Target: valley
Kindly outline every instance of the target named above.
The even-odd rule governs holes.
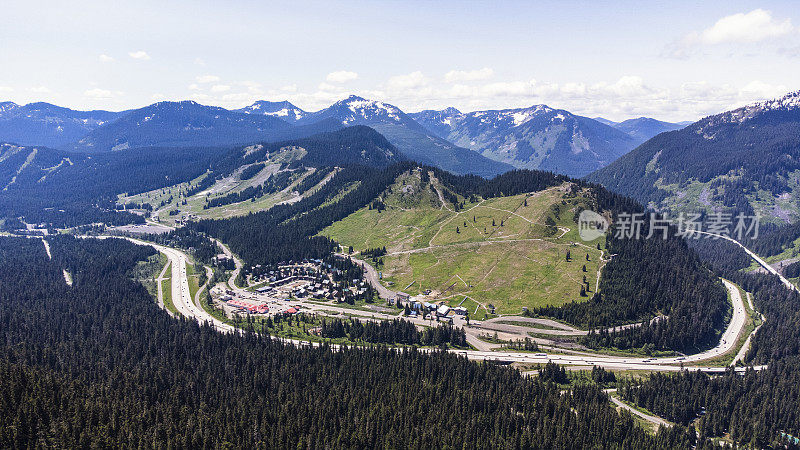
[[[725,371],[725,366],[702,366],[703,362],[727,354],[734,354],[740,351],[741,342],[737,343],[737,337],[742,334],[745,322],[745,307],[739,288],[725,280],[733,305],[734,315],[720,341],[718,346],[701,354],[676,357],[647,358],[603,355],[564,349],[547,344],[538,352],[513,352],[495,345],[482,350],[472,350],[450,349],[451,352],[465,356],[470,359],[484,361],[498,361],[529,364],[553,361],[568,367],[582,368],[596,366],[617,370],[680,371],[688,364],[699,364],[691,368],[709,373],[717,373]],[[186,269],[189,256],[178,250],[156,245],[156,249],[166,255],[169,260],[168,266],[181,268],[172,274],[169,292],[179,314],[202,323],[208,323],[221,332],[230,333],[236,330],[226,321],[222,321],[206,311],[191,292]],[[392,313],[353,309],[343,306],[333,306],[296,298],[291,304],[303,313],[328,317],[347,316],[369,321],[391,320],[399,316]],[[474,343],[479,335],[493,329],[490,324],[496,322],[492,320],[484,325],[480,323],[465,325]],[[232,290],[238,297],[256,299],[259,295],[225,281],[224,286],[219,292]],[[431,322],[420,318],[405,318],[420,326],[432,326]],[[517,325],[505,328],[503,335],[514,337],[513,327],[524,329],[528,327]],[[569,335],[573,330],[554,323],[561,331],[555,334]],[[153,245],[140,240],[131,239],[136,245]],[[296,344],[305,345],[305,341],[288,339]],[[763,370],[764,366],[755,366],[754,370]],[[508,320],[519,316],[503,316]],[[539,329],[540,333],[550,331],[545,329]],[[320,345],[312,341],[309,345]],[[740,372],[746,368],[735,368]],[[533,329],[538,328],[532,324]]]

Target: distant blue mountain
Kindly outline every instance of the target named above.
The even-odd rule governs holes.
[[[52,147],[62,147],[81,138],[90,132],[119,118],[125,112],[93,111],[78,111],[46,103],[33,103],[22,106],[12,102],[0,103],[0,141],[16,143],[22,145],[36,145]]]
[[[367,125],[380,133],[409,159],[439,167],[457,174],[475,174],[483,176],[491,176],[511,170],[514,166],[492,160],[465,148],[453,144],[431,132],[397,107],[387,103],[366,99],[356,96],[351,96],[320,111],[309,113],[297,123],[303,124],[328,119],[334,119],[347,126],[354,125]]]
[[[535,105],[527,108],[478,111],[462,113],[452,108],[439,111],[424,111],[410,115],[432,132],[454,144],[470,149],[488,158],[520,168],[548,170],[576,177],[583,176],[610,163],[636,146],[634,139],[625,133],[595,120],[543,105]]]
[[[626,133],[634,139],[638,145],[661,133],[680,129],[686,126],[682,124],[665,122],[650,118],[644,117],[631,119],[612,125],[615,128]]]
[[[148,147],[224,146],[298,138],[325,131],[331,131],[342,128],[338,123],[331,121],[319,123],[313,122],[301,127],[295,127],[285,121],[269,115],[244,114],[217,107],[201,105],[192,101],[161,102],[129,112],[108,125],[94,129],[71,145],[61,147],[74,151],[93,152],[115,151],[129,148]]]

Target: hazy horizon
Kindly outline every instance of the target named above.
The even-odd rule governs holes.
[[[47,2],[35,5],[11,0],[0,7],[5,19],[2,31],[0,99],[23,104],[39,100],[79,110],[103,109],[117,111],[141,107],[162,100],[189,100],[235,110],[259,100],[288,101],[305,110],[316,111],[350,94],[393,104],[408,112],[452,106],[462,111],[515,108],[543,104],[585,116],[619,121],[644,116],[674,122],[691,120],[800,89],[800,32],[796,8],[788,1],[755,2],[743,1],[699,5],[685,1],[642,8],[635,2],[617,2],[613,7],[575,2],[552,5],[517,2],[426,3],[422,2],[263,3],[243,1],[228,5],[179,1],[166,4],[149,1],[112,7],[104,3]]]

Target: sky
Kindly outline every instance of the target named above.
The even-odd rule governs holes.
[[[164,100],[193,100],[205,104],[237,109],[259,100],[287,100],[311,112],[352,94],[391,103],[408,112],[452,106],[464,111],[511,108],[542,104],[590,117],[600,116],[616,121],[643,116],[672,121],[691,120],[800,89],[800,9],[794,1],[655,2],[627,1],[336,1],[91,1],[1,1],[0,6],[0,99],[22,104],[41,100],[76,109],[125,110]]]

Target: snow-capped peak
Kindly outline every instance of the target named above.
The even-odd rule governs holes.
[[[764,101],[756,102],[740,108],[712,116],[706,118],[698,122],[699,126],[696,131],[698,134],[702,134],[708,139],[712,139],[714,134],[710,135],[706,132],[708,128],[721,123],[742,123],[766,112],[782,110],[783,111],[792,111],[800,108],[800,91],[793,91],[779,98]]]
[[[492,122],[495,126],[510,127],[514,127],[522,125],[538,115],[555,111],[551,108],[545,105],[535,105],[525,108],[508,109],[500,110],[476,111],[467,114],[466,116],[474,118],[480,118],[481,122],[488,124]]]
[[[374,121],[375,120],[384,120],[388,119],[396,122],[400,122],[402,113],[400,109],[392,105],[379,101],[365,99],[356,95],[352,95],[347,98],[336,103],[333,107],[337,107],[344,113],[345,117],[341,120],[343,124],[348,125],[358,120]]]
[[[308,114],[288,101],[275,102],[260,100],[247,107],[238,110],[238,112],[249,114],[262,114],[281,118],[285,119],[298,120]]]
[[[791,92],[779,98],[756,103],[751,106],[754,107],[759,108],[762,110],[777,110],[781,109],[788,110],[792,110],[800,107],[800,90]]]

